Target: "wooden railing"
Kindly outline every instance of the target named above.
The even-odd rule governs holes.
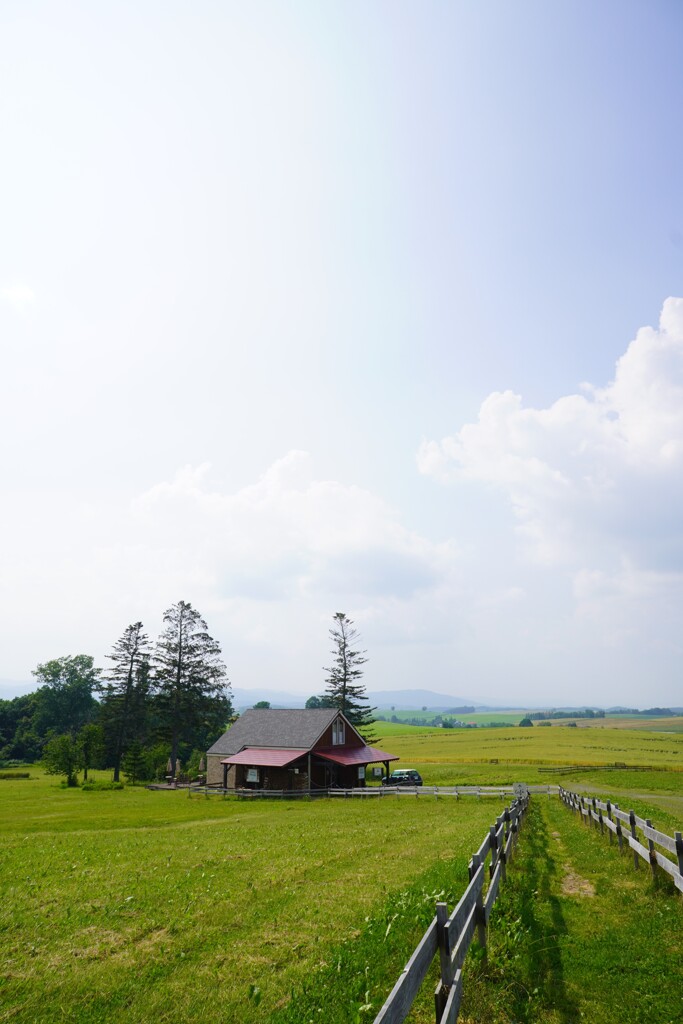
[[[488,922],[499,891],[500,882],[505,878],[529,799],[527,787],[518,787],[519,797],[498,816],[469,865],[469,884],[458,904],[449,916],[447,903],[437,902],[435,915],[375,1020],[373,1024],[401,1024],[407,1016],[435,957],[439,955],[441,976],[434,995],[437,1024],[456,1024],[462,997],[462,966],[476,931],[479,944],[486,949]],[[484,893],[487,874],[490,880]],[[490,862],[487,873],[486,863],[490,856]]]
[[[272,799],[310,797],[357,797],[374,799],[407,796],[419,797],[424,796],[429,797],[452,796],[457,799],[462,796],[491,797],[508,797],[515,792],[513,785],[490,786],[372,786],[352,788],[335,787],[331,788],[285,790],[224,788],[220,786],[193,786],[191,792],[196,792],[234,796],[241,798],[268,798]],[[527,792],[551,795],[559,793],[558,785],[543,785],[527,786]]]
[[[650,865],[653,875],[661,868],[671,876],[676,887],[683,893],[683,835],[676,831],[672,837],[655,829],[651,820],[639,817],[633,810],[623,811],[609,800],[602,802],[598,798],[582,796],[559,787],[559,794],[564,803],[588,825],[603,832],[608,829],[610,844],[617,838],[620,851],[627,845],[633,850],[634,868],[638,868],[641,859]],[[657,850],[655,846],[660,846],[676,857],[678,863]],[[643,843],[638,836],[638,830],[642,833]]]

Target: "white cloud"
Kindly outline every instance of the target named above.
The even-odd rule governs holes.
[[[634,571],[679,571],[683,566],[683,340],[683,299],[666,300],[658,329],[643,328],[617,363],[614,380],[603,389],[584,385],[583,393],[563,397],[546,409],[525,408],[520,397],[510,392],[492,394],[483,402],[477,423],[464,425],[456,435],[423,444],[418,457],[419,470],[440,480],[471,480],[493,485],[505,492],[529,552],[543,563],[581,568],[609,567],[618,572],[627,561]]]
[[[683,300],[670,298],[665,302],[658,328],[642,328],[617,363],[614,379],[605,387],[582,386],[582,393],[563,397],[545,409],[525,408],[520,397],[510,392],[491,394],[482,404],[477,423],[465,425],[453,436],[423,444],[418,456],[419,470],[443,482],[481,482],[504,495],[516,521],[517,545],[504,556],[527,583],[528,597],[518,629],[531,629],[528,639],[538,651],[545,647],[547,656],[565,659],[565,665],[584,659],[586,676],[600,673],[598,651],[612,652],[602,672],[614,688],[622,678],[671,675],[671,658],[681,658],[680,616],[683,611]],[[546,593],[539,580],[538,567],[552,568],[552,593]]]
[[[33,304],[36,298],[35,293],[32,288],[24,283],[14,281],[4,284],[0,289],[0,301],[10,306],[19,312],[23,312]]]

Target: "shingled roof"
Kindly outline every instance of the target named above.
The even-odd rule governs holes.
[[[238,753],[245,746],[255,747],[294,748],[310,749],[330,725],[339,713],[335,708],[323,709],[247,709],[224,735],[209,749],[208,754],[227,756]]]

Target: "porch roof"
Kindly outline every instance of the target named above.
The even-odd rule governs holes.
[[[352,748],[342,748],[336,747],[318,748],[314,750],[315,755],[319,756],[338,764],[347,766],[360,765],[365,765],[376,762],[384,762],[398,760],[399,756],[388,753],[378,748],[367,746]]]
[[[247,747],[239,752],[221,760],[221,764],[235,765],[239,764],[244,765],[264,767],[284,767],[308,753],[307,748],[275,748]]]

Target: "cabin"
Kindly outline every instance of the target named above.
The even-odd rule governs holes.
[[[298,790],[318,790],[338,786],[345,788],[364,786],[368,764],[384,764],[384,774],[389,775],[389,762],[399,760],[397,756],[367,745],[360,734],[338,709],[252,709],[245,711],[207,752],[207,784],[230,789]]]

